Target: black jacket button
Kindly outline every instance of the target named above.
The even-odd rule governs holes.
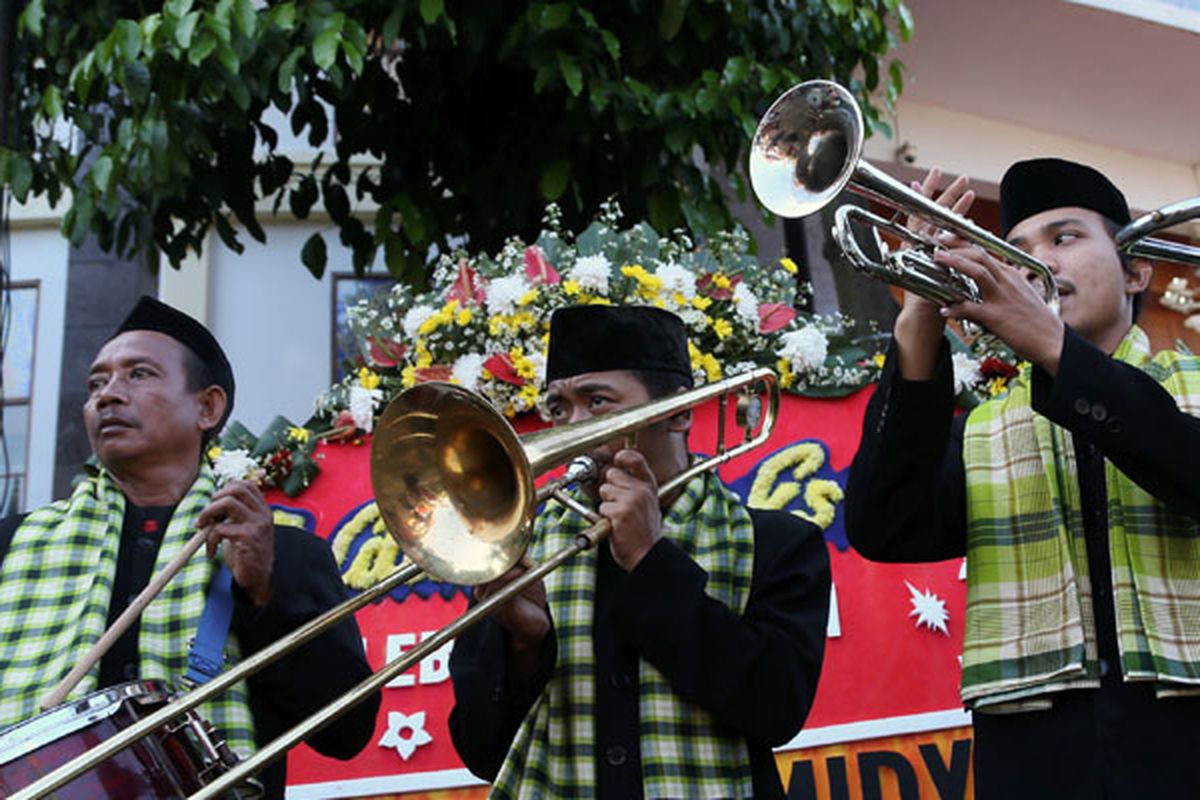
[[[605,749],[604,757],[607,764],[611,766],[618,767],[624,765],[628,759],[628,753],[626,748],[620,745],[611,745]]]
[[[1080,397],[1074,402],[1074,407],[1077,413],[1081,415],[1087,415],[1091,409],[1091,403],[1085,398]]]
[[[1105,407],[1102,404],[1098,403],[1092,406],[1091,413],[1092,418],[1097,422],[1104,422],[1107,418],[1107,412]]]

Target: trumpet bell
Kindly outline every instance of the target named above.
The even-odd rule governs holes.
[[[377,422],[371,454],[371,477],[375,498],[385,526],[407,556],[428,573],[456,584],[474,585],[499,577],[520,559],[528,544],[535,492],[533,476],[518,437],[506,420],[479,396],[452,384],[432,382],[410,388],[391,403]]]
[[[757,196],[764,206],[780,216],[791,218],[805,216],[818,211],[846,188],[860,159],[864,140],[862,115],[857,104],[846,89],[831,81],[815,80],[796,85],[776,100],[761,119],[751,145],[749,164],[751,181]]]

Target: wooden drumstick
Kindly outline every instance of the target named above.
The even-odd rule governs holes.
[[[126,631],[164,587],[206,542],[209,531],[208,527],[200,529],[131,603],[89,650],[80,661],[41,702],[41,709],[46,710],[62,703],[68,694],[98,661],[103,657],[122,634]]]

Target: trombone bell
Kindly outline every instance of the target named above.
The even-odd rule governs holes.
[[[473,586],[501,575],[518,561],[527,548],[535,484],[518,438],[506,421],[478,396],[447,383],[425,383],[409,389],[392,402],[378,421],[371,454],[371,477],[374,494],[383,521],[406,555],[427,572],[454,583]]]

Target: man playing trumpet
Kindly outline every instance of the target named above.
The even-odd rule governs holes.
[[[954,244],[936,260],[976,281],[983,301],[943,307],[907,294],[880,384],[868,408],[847,491],[847,536],[868,559],[897,562],[930,561],[967,556],[967,600],[963,654],[962,698],[975,715],[975,790],[978,798],[1173,797],[1190,793],[1200,711],[1200,691],[1200,470],[1200,360],[1170,350],[1151,355],[1147,335],[1134,324],[1140,294],[1149,285],[1151,265],[1118,253],[1112,234],[1131,217],[1124,197],[1108,179],[1089,167],[1055,158],[1013,164],[1000,183],[1002,236],[1049,267],[1060,289],[1061,315],[1045,305],[1030,276],[974,248]],[[1028,363],[1004,394],[954,418],[951,358],[942,330],[946,319],[973,320],[1004,341]],[[973,197],[961,177],[938,200],[963,212]],[[930,196],[938,176],[932,173],[920,190]]]
[[[672,495],[660,499],[656,488],[688,466],[689,411],[640,430],[634,446],[615,441],[589,454],[601,466],[599,478],[585,490],[597,512],[612,523],[611,538],[550,574],[544,584],[518,595],[494,617],[461,636],[450,659],[457,704],[449,720],[456,747],[471,771],[493,782],[494,797],[783,797],[783,790],[770,747],[787,742],[799,730],[812,704],[823,655],[830,581],[827,551],[819,528],[783,512],[749,512],[710,472],[697,476]],[[553,425],[578,422],[683,390],[693,383],[685,330],[680,318],[659,308],[580,306],[561,309],[552,316],[548,358],[546,405]],[[531,553],[537,557],[557,550],[590,524],[577,513],[552,500],[535,523]],[[522,571],[518,566],[500,580],[477,588],[477,598],[487,597]]]

